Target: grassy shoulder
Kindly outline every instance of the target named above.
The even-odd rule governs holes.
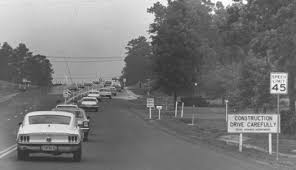
[[[161,111],[161,120],[157,120],[158,116],[158,110],[152,110],[152,121],[148,120],[148,110],[146,107],[146,95],[137,100],[131,101],[132,103],[134,112],[141,116],[141,117],[160,129],[165,131],[171,134],[186,140],[192,143],[204,144],[213,149],[233,156],[237,158],[246,159],[258,162],[258,161],[273,165],[282,169],[289,167],[294,167],[296,164],[294,160],[296,156],[293,157],[295,147],[296,150],[296,140],[294,136],[280,135],[279,147],[281,154],[279,161],[275,161],[275,153],[271,155],[267,154],[268,146],[268,134],[244,134],[245,140],[242,154],[238,152],[238,134],[228,134],[226,125],[224,108],[214,107],[200,108],[195,111],[194,126],[189,126],[192,122],[192,108],[186,108],[190,112],[184,110],[184,117],[180,119],[180,110],[176,119],[173,109]],[[131,88],[130,90],[137,94],[143,94],[144,89],[139,89]],[[273,151],[275,152],[276,147],[276,135],[273,135]],[[222,139],[230,138],[232,139],[227,141]],[[157,94],[152,94],[152,96],[157,96]]]

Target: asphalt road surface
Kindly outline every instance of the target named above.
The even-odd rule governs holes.
[[[0,116],[5,117],[0,119],[1,123],[1,127],[5,127],[6,130],[1,130],[1,138],[0,147],[3,151],[0,151],[0,170],[79,170],[168,170],[246,170],[271,169],[270,167],[251,161],[243,160],[214,151],[202,145],[198,145],[189,143],[166,133],[158,129],[139,117],[128,108],[131,106],[128,101],[121,97],[119,99],[106,100],[102,103],[100,111],[88,113],[92,120],[92,129],[88,142],[83,142],[83,157],[81,162],[72,162],[72,155],[50,156],[39,154],[32,155],[31,159],[27,161],[18,161],[16,158],[16,151],[12,150],[3,155],[5,147],[14,146],[15,130],[19,120],[7,121],[8,113]],[[49,105],[43,105],[43,109],[52,107],[54,101],[54,97],[51,102],[47,102]],[[0,105],[3,111],[6,106]],[[128,93],[124,93],[120,95],[128,95]]]

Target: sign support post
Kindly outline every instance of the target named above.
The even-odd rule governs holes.
[[[225,112],[226,116],[225,118],[227,123],[228,119],[228,100],[225,100],[225,106],[226,104],[225,108]]]
[[[277,117],[278,115],[277,123],[277,142],[276,147],[277,151],[276,156],[276,160],[279,160],[279,131],[280,125],[279,127],[280,119],[279,121],[280,116],[279,115],[280,115],[279,106],[280,97],[278,93],[277,96]]]
[[[162,106],[156,106],[156,107],[158,110],[158,120],[160,120],[160,112],[162,108]]]
[[[175,117],[177,117],[177,113],[178,101],[176,101],[175,106]]]
[[[243,135],[244,134],[240,133],[239,138],[239,152],[242,152],[243,142]]]
[[[279,160],[279,142],[280,124],[280,110],[279,106],[280,102],[280,94],[288,94],[288,73],[282,72],[271,72],[270,75],[270,93],[272,94],[276,94],[277,96],[277,134],[276,154],[276,160]]]
[[[152,112],[151,114],[152,107],[155,107],[154,102],[154,98],[147,98],[147,102],[146,107],[150,108],[149,109],[149,119],[153,118],[152,117]]]
[[[268,144],[269,148],[269,154],[272,155],[272,134],[270,133],[268,134],[269,146]]]
[[[181,117],[182,119],[184,115],[184,102],[182,102]]]
[[[194,111],[195,105],[193,105],[192,108],[192,123],[188,125],[194,126],[194,118],[195,120]]]

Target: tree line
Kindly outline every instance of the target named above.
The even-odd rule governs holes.
[[[274,96],[269,94],[269,73],[273,71],[283,71],[289,73],[288,87],[290,104],[289,109],[295,113],[295,94],[296,56],[296,0],[258,0],[236,1],[230,6],[225,7],[221,2],[213,3],[209,0],[168,0],[166,5],[157,2],[146,11],[154,15],[154,21],[149,28],[150,39],[141,36],[129,42],[127,48],[126,64],[122,75],[133,83],[141,79],[152,78],[156,80],[159,87],[164,88],[168,93],[177,96],[180,90],[185,89],[194,90],[194,84],[198,82],[198,89],[204,92],[209,97],[216,98],[229,99],[234,108],[252,108],[257,112],[264,107],[274,107]]]
[[[39,54],[35,55],[29,50],[25,44],[21,43],[15,48],[13,48],[5,41],[0,48],[0,79],[3,80],[19,84],[23,83],[24,80],[29,81],[34,85],[43,86],[47,86],[52,84],[52,77],[53,71],[52,66],[49,60],[43,55]]]

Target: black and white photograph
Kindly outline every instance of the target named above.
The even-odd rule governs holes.
[[[296,0],[0,0],[0,170],[206,170],[296,170]]]

